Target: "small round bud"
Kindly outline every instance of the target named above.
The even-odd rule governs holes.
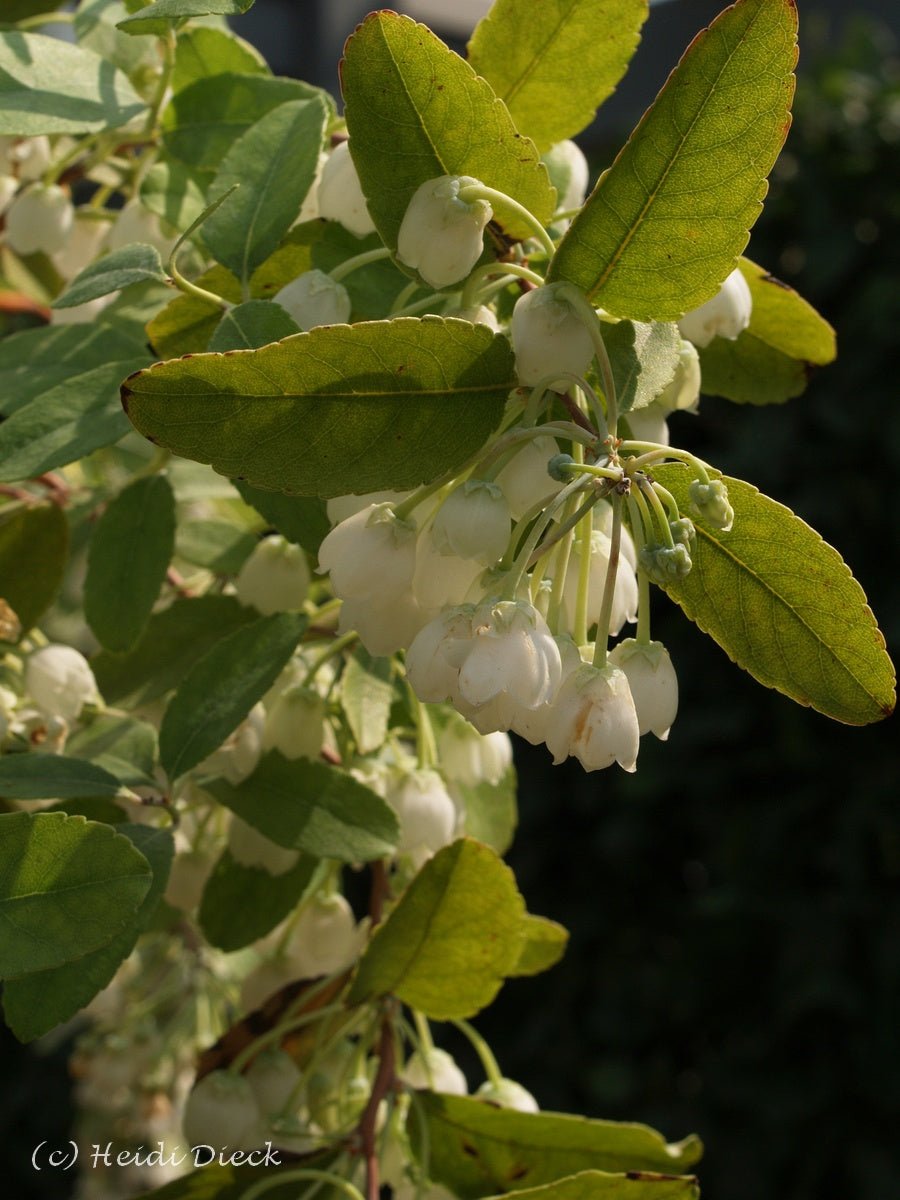
[[[323,218],[337,221],[358,238],[362,238],[375,231],[375,226],[370,217],[357,172],[351,156],[349,142],[344,141],[334,148],[323,166],[317,191],[318,215]]]
[[[572,477],[572,473],[570,469],[575,463],[574,459],[570,454],[561,453],[552,457],[547,464],[547,473],[553,480],[564,483],[570,481]]]
[[[715,336],[719,336],[734,341],[749,324],[752,310],[752,299],[749,287],[740,269],[736,268],[727,277],[716,294],[702,305],[683,316],[678,323],[682,336],[702,348],[708,346]]]
[[[468,1086],[465,1076],[450,1054],[438,1048],[431,1048],[422,1052],[417,1051],[410,1056],[400,1073],[400,1078],[412,1088],[426,1089],[447,1094],[466,1095],[468,1091]]]
[[[18,193],[6,212],[6,240],[11,249],[19,255],[26,256],[39,252],[52,255],[63,249],[72,229],[74,218],[74,209],[67,192],[57,185],[34,184]]]
[[[669,525],[672,536],[674,542],[685,546],[689,552],[693,549],[696,539],[696,530],[693,522],[688,517],[681,517],[677,520],[670,520]]]
[[[593,341],[583,322],[564,298],[560,298],[560,288],[567,285],[550,284],[527,292],[516,301],[510,328],[518,378],[523,385],[534,386],[549,378],[551,390],[563,393],[570,385],[568,380],[553,380],[554,372],[563,371],[584,377],[594,356]]]
[[[648,545],[642,548],[639,555],[639,564],[653,582],[664,587],[685,577],[691,571],[692,563],[688,547],[683,544],[677,544],[672,547],[658,545],[654,546]]]
[[[430,180],[420,186],[412,196],[403,218],[398,235],[397,257],[400,262],[416,270],[424,281],[438,289],[460,282],[468,276],[483,252],[483,231],[493,215],[492,207],[485,199],[461,200],[461,189],[480,183],[472,177],[447,175]]]
[[[496,1081],[487,1081],[479,1087],[475,1094],[475,1098],[495,1105],[499,1107],[524,1112],[535,1113],[539,1112],[539,1107],[533,1095],[520,1084],[511,1079],[503,1077]]]
[[[254,607],[263,615],[300,609],[305,601],[311,578],[303,550],[280,535],[270,535],[260,541],[243,564],[235,580],[236,595],[241,604]]]
[[[689,491],[690,498],[698,515],[710,525],[725,532],[731,530],[734,519],[734,511],[728,499],[728,492],[725,483],[719,479],[715,479],[706,484],[697,479],[690,484]]]
[[[336,893],[328,896],[316,895],[303,908],[293,927],[284,955],[299,976],[310,978],[333,973],[349,966],[356,958],[361,948],[365,927],[357,928],[352,910],[343,895]]]
[[[47,715],[61,717],[69,723],[77,719],[85,703],[99,699],[96,681],[87,660],[74,648],[63,645],[49,645],[33,653],[27,661],[25,672],[25,688],[37,707]]]
[[[313,269],[297,277],[278,291],[273,298],[288,314],[304,333],[319,326],[349,323],[351,311],[351,301],[345,287],[320,270]]]

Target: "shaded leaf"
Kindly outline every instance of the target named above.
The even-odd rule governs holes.
[[[19,635],[33,627],[53,601],[60,587],[68,558],[69,529],[65,514],[55,503],[27,505],[9,505],[0,509],[0,597],[12,610],[20,626]],[[14,629],[5,631],[0,640],[18,640]]]
[[[475,785],[466,785],[454,780],[451,790],[465,814],[465,833],[488,845],[500,854],[505,854],[511,845],[518,820],[517,797],[517,781],[515,768],[511,766],[497,784],[483,781]]]
[[[369,754],[380,748],[386,738],[394,692],[390,659],[373,657],[364,648],[358,647],[348,660],[341,679],[341,704],[360,754]]]
[[[563,957],[569,938],[569,933],[563,926],[547,918],[528,913],[524,916],[524,942],[514,973],[518,976],[526,976],[540,973],[554,966]]]
[[[102,713],[97,715],[67,739],[66,752],[89,760],[108,771],[129,787],[151,784],[158,752],[157,733],[153,725],[129,716]]]
[[[188,17],[210,15],[237,16],[249,10],[255,0],[155,0],[133,16],[128,17],[119,23],[118,27],[128,33],[137,35],[152,34],[160,35],[165,33],[172,25]]]
[[[254,508],[280,533],[290,541],[302,546],[310,555],[317,556],[320,544],[331,528],[324,500],[314,497],[287,496],[281,493],[253,487],[244,481],[235,479],[235,484],[243,499]]]
[[[655,322],[648,324],[639,322],[622,321],[604,327],[603,337],[611,363],[620,413],[642,408],[651,403],[672,380],[678,363],[681,340],[677,325],[670,323]]]
[[[155,161],[143,178],[140,189],[140,199],[143,206],[177,230],[186,230],[199,218],[206,206],[205,193],[197,175],[182,163],[163,158]],[[202,238],[202,229],[193,236]]]
[[[198,26],[180,32],[177,40],[172,85],[173,93],[180,90],[199,79],[228,72],[239,74],[271,74],[261,54],[249,43],[231,32],[202,26]]]
[[[203,567],[218,574],[229,575],[236,574],[257,543],[256,535],[224,521],[210,520],[185,521],[178,527],[176,539],[176,555],[195,565]]]
[[[80,272],[53,302],[53,308],[73,307],[120,290],[133,284],[153,280],[164,284],[167,279],[158,250],[154,246],[138,243],[134,243],[107,254]]]
[[[112,796],[122,795],[124,791],[120,780],[96,764],[73,757],[51,754],[24,753],[4,755],[0,760],[0,797],[19,800],[60,799]]]
[[[235,350],[254,349],[276,342],[299,332],[299,327],[280,305],[264,300],[251,300],[232,308],[222,315],[209,342],[209,350],[213,352],[226,352]]]
[[[265,936],[294,909],[311,881],[318,863],[314,857],[302,857],[290,871],[275,875],[262,868],[246,866],[237,862],[226,849],[218,860],[205,887],[199,910],[199,922],[205,936],[212,945],[227,952],[235,951]]]

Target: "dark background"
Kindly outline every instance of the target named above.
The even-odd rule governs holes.
[[[544,977],[510,982],[479,1022],[506,1072],[534,1091],[543,1107],[651,1123],[673,1139],[695,1130],[708,1146],[700,1171],[704,1200],[888,1200],[900,1194],[900,1085],[897,1018],[900,1011],[900,833],[895,722],[859,730],[840,726],[757,686],[660,596],[653,631],[668,644],[681,679],[682,710],[666,745],[644,738],[637,775],[612,770],[586,776],[575,762],[553,770],[544,751],[520,744],[521,824],[510,859],[530,908],[565,923],[573,935],[565,960]],[[676,416],[672,438],[793,508],[839,548],[865,589],[896,657],[900,627],[896,568],[900,415],[898,407],[900,60],[885,27],[850,16],[830,23],[821,15],[832,6],[801,1],[802,69],[795,123],[750,247],[751,256],[797,288],[837,326],[840,358],[813,378],[806,394],[780,408],[757,409],[704,399],[700,417]],[[10,1196],[62,1198],[66,1187],[58,1175],[37,1176],[26,1166],[24,1148],[67,1128],[63,1051],[23,1050],[3,1032],[0,1041],[4,1077],[18,1083],[0,1092],[0,1124]],[[334,85],[334,51],[358,14],[352,4],[260,0],[237,26],[258,43],[277,69]],[[718,2],[675,0],[655,10],[629,80],[584,143],[599,169],[697,29],[720,8]],[[861,8],[900,21],[897,8],[872,1]]]

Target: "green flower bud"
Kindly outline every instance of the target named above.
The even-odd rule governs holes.
[[[728,492],[724,481],[716,479],[706,483],[696,480],[691,483],[689,490],[690,498],[698,515],[713,527],[726,532],[732,528],[734,517],[734,511],[728,500]]]
[[[644,546],[640,552],[639,565],[653,582],[661,586],[665,586],[685,577],[691,571],[692,563],[688,548],[681,543],[672,547],[662,546]]]

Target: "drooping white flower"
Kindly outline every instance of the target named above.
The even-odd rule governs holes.
[[[19,180],[13,176],[0,173],[0,216],[3,215],[19,189]]]
[[[608,661],[623,671],[627,678],[638,718],[640,734],[653,733],[661,740],[667,740],[678,706],[678,682],[669,654],[663,643],[656,641],[642,643],[630,638],[622,641],[609,652]]]
[[[243,564],[235,580],[235,592],[241,604],[253,607],[263,615],[300,609],[306,598],[311,579],[304,552],[300,547],[276,533],[260,540]]]
[[[611,539],[614,520],[614,513],[612,505],[606,500],[599,500],[592,509],[594,530],[602,532]],[[637,551],[631,535],[627,527],[623,523],[620,532],[620,556],[636,570],[637,564]]]
[[[318,215],[323,218],[337,221],[357,237],[362,238],[376,230],[369,213],[356,169],[351,156],[349,141],[337,145],[332,151],[323,167],[317,189]]]
[[[447,609],[421,629],[410,645],[406,658],[407,677],[417,696],[425,702],[437,703],[454,700],[458,693],[459,647],[468,644],[472,631],[472,617],[475,610],[472,605],[460,605]]]
[[[546,743],[550,724],[554,716],[556,695],[550,700],[536,708],[517,712],[510,728],[534,746]],[[561,667],[561,678],[557,696],[562,690],[570,676],[583,665],[581,653],[570,635],[564,634],[555,639],[560,653]]]
[[[749,324],[752,310],[752,299],[749,287],[740,269],[736,268],[727,277],[716,294],[702,305],[684,315],[678,322],[682,336],[702,348],[708,346],[715,336],[719,336],[734,341]]]
[[[636,574],[626,554],[621,550],[617,569],[608,633],[618,634],[625,622],[636,620],[638,601],[638,588]],[[595,529],[592,534],[587,606],[587,619],[589,627],[599,621],[612,544],[606,533]],[[581,542],[577,538],[573,544],[562,595],[563,611],[568,628],[573,630],[575,623],[582,550]],[[552,557],[547,571],[552,577],[557,565]]]
[[[424,1051],[417,1051],[408,1058],[399,1076],[410,1088],[425,1089],[447,1094],[466,1095],[468,1091],[468,1085],[464,1074],[447,1051],[437,1048],[430,1048]]]
[[[478,1088],[474,1097],[499,1107],[524,1112],[535,1113],[539,1112],[539,1107],[533,1095],[519,1083],[511,1079],[503,1077],[495,1082],[488,1080]]]
[[[655,402],[637,410],[630,410],[625,416],[634,439],[666,446],[670,444],[670,435],[667,422],[669,410],[663,408]]]
[[[377,657],[387,657],[399,650],[407,648],[429,619],[430,613],[422,609],[415,595],[410,591],[397,596],[389,595],[345,598],[341,607],[337,632],[343,634],[355,630],[362,644],[369,653]]]
[[[385,490],[376,492],[357,495],[351,494],[332,498],[326,501],[326,510],[329,521],[333,527],[366,508],[372,505],[385,503],[398,504],[411,493]]]
[[[51,256],[62,250],[72,229],[74,218],[74,209],[67,192],[57,185],[46,185],[37,183],[21,190],[12,201],[5,215],[7,245],[19,255],[26,256],[40,251]]]
[[[69,722],[76,720],[85,704],[99,699],[97,685],[92,671],[85,657],[72,647],[52,644],[38,650],[28,657],[25,670],[25,689],[37,706],[46,715],[60,717]]]
[[[27,182],[39,180],[46,174],[51,164],[52,156],[49,138],[45,135],[24,138],[14,143],[7,151],[9,164],[15,169],[19,179]]]
[[[623,671],[612,665],[600,668],[585,664],[570,675],[561,688],[554,704],[546,741],[557,765],[570,756],[576,757],[586,771],[603,769],[617,762],[627,771],[635,771],[640,736],[637,716],[626,676]]]
[[[535,504],[544,497],[553,497],[565,484],[553,479],[548,473],[547,467],[550,460],[559,454],[559,446],[552,437],[541,435],[526,442],[497,474],[496,481],[502,488],[507,500],[512,517],[518,520]]]
[[[265,709],[260,702],[254,706],[248,715],[220,747],[205,759],[196,769],[197,774],[207,774],[220,776],[228,782],[236,785],[252,774],[258,764],[262,749],[262,740],[265,723]]]
[[[342,599],[395,598],[410,590],[415,567],[416,530],[412,523],[398,519],[389,504],[373,504],[337,525],[324,539],[318,552],[321,570],[330,572],[334,590]]]
[[[245,1078],[250,1087],[262,1113],[274,1115],[282,1111],[293,1095],[297,1093],[302,1076],[294,1060],[284,1050],[271,1045],[259,1053],[247,1071]]]
[[[489,601],[479,604],[472,615],[469,643],[460,647],[458,694],[463,701],[477,708],[504,695],[518,708],[532,709],[550,700],[560,684],[561,662],[558,647],[545,621],[532,605],[524,601]]]
[[[319,759],[325,735],[325,701],[319,693],[301,684],[289,686],[279,693],[267,711],[263,736],[263,748],[267,750],[276,749],[287,759],[294,760],[300,758]]]
[[[483,564],[473,558],[462,558],[454,554],[440,551],[437,547],[433,528],[429,527],[419,537],[416,549],[416,566],[413,581],[413,594],[425,617],[419,628],[446,606],[461,604],[469,597],[469,593],[483,572]]]
[[[293,926],[289,940],[284,949],[284,957],[289,961],[297,976],[311,978],[332,973],[348,967],[358,956],[366,929],[357,927],[351,907],[343,895],[335,893],[327,896],[317,895],[305,905]]]
[[[482,480],[471,479],[454,489],[439,508],[431,531],[438,552],[476,561],[486,566],[498,561],[505,552],[510,533],[510,517],[509,506],[501,487],[495,483]]]
[[[351,301],[346,288],[321,270],[311,269],[296,278],[279,290],[273,298],[291,317],[302,331],[306,332],[319,326],[348,323],[351,312]]]
[[[453,840],[457,819],[456,809],[441,777],[434,770],[417,770],[403,775],[387,790],[386,799],[397,815],[400,825],[399,854],[409,854],[417,867],[434,853]]]
[[[110,227],[108,222],[89,218],[82,209],[76,209],[72,227],[64,246],[53,257],[54,264],[64,279],[70,280],[92,263],[105,250],[104,243]]]
[[[206,1075],[195,1085],[188,1098],[183,1117],[183,1132],[189,1145],[211,1145],[217,1147],[243,1148],[258,1144],[254,1139],[262,1126],[262,1114],[252,1088],[246,1078],[234,1072],[223,1070],[216,1070]]]
[[[483,252],[483,232],[493,214],[490,203],[482,198],[469,201],[460,198],[460,190],[480,182],[472,177],[446,175],[427,181],[416,190],[407,207],[398,233],[397,254],[399,261],[416,270],[427,283],[439,289],[461,281],[468,276]]]
[[[534,386],[558,371],[570,372],[584,377],[594,356],[593,342],[585,324],[560,292],[562,285],[550,284],[527,292],[519,298],[514,308],[510,328],[518,378],[522,385]],[[561,379],[550,382],[551,389],[561,393],[571,386],[571,380]]]
[[[228,849],[233,859],[243,866],[261,868],[274,877],[284,874],[295,866],[299,858],[299,851],[280,846],[233,813],[229,822]]]
[[[147,209],[139,199],[132,199],[124,205],[110,228],[105,247],[108,251],[120,249],[133,243],[147,244],[156,247],[165,262],[177,239],[165,233],[162,228],[159,217]]]
[[[567,139],[552,145],[542,156],[542,161],[547,167],[551,182],[557,190],[557,211],[565,211],[580,207],[584,201],[588,187],[590,174],[588,161],[582,151],[574,141]]]
[[[680,410],[696,412],[699,400],[701,381],[701,371],[697,349],[691,341],[682,340],[679,355],[678,363],[672,380],[662,392],[655,398],[654,403],[668,412]]]
[[[472,787],[484,782],[497,784],[512,764],[512,747],[508,734],[500,730],[484,735],[474,730],[468,721],[454,714],[448,714],[446,721],[438,730],[437,742],[442,768],[447,778],[453,782]]]

